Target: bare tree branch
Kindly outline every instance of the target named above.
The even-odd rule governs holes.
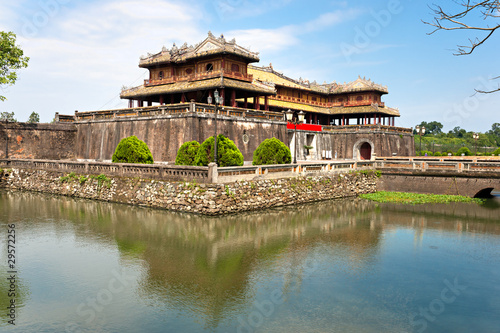
[[[445,11],[440,5],[434,5],[430,8],[434,14],[434,19],[430,22],[422,21],[422,22],[435,28],[434,30],[428,33],[429,36],[440,30],[450,31],[455,30],[470,30],[480,32],[487,32],[485,36],[468,39],[469,45],[457,45],[456,56],[469,55],[473,53],[475,49],[485,43],[500,26],[499,17],[500,19],[500,0],[488,0],[484,1],[468,0],[455,0],[456,4],[464,8],[457,13],[452,13]],[[464,20],[468,16],[480,16],[485,22],[485,26],[470,25]],[[484,91],[476,89],[476,92],[485,93],[491,93],[500,91],[500,85],[498,89]],[[494,22],[494,26],[489,26],[488,23]],[[498,79],[499,77],[493,78]]]

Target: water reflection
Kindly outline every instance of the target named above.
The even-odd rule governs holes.
[[[412,229],[415,247],[421,247],[428,231],[500,235],[497,207],[458,204],[406,206],[374,203],[362,200],[331,201],[267,211],[214,218],[91,201],[20,192],[0,192],[1,223],[16,221],[23,224],[25,234],[38,234],[50,228],[60,240],[68,237],[68,228],[78,244],[95,244],[101,248],[117,249],[122,265],[140,265],[142,270],[135,294],[146,309],[154,308],[181,316],[211,331],[223,327],[235,329],[239,324],[234,318],[248,312],[253,301],[274,288],[279,288],[289,304],[304,301],[296,298],[301,292],[322,296],[318,290],[310,291],[304,281],[313,276],[336,276],[337,281],[329,281],[332,287],[342,288],[341,283],[350,283],[340,273],[358,279],[372,275],[383,262],[383,248],[387,246],[391,232],[403,229]],[[386,322],[378,328],[411,330],[406,323],[406,312],[391,326]],[[397,313],[403,307],[385,308],[384,315]],[[340,309],[347,322],[354,320]],[[287,322],[277,321],[269,325],[276,327]],[[261,287],[263,281],[267,281],[271,286]],[[401,302],[409,302],[404,296]],[[351,288],[347,291],[356,294]]]

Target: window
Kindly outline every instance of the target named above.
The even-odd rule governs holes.
[[[163,71],[160,71],[158,76],[159,80],[162,80],[163,78]]]
[[[240,70],[240,68],[238,64],[232,64],[231,67],[231,71],[234,72],[239,72]]]
[[[213,71],[213,65],[214,64],[210,63],[206,65],[206,71],[208,72]]]

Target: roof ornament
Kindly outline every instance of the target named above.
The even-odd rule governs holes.
[[[208,30],[208,37],[212,38],[216,38],[215,37],[210,30],[209,32]]]
[[[271,62],[269,65],[269,67],[272,71],[273,70],[273,66]]]
[[[236,42],[235,38],[232,39],[228,42],[231,44],[236,44]]]
[[[178,49],[174,41],[171,51],[170,49],[170,54],[172,55],[176,53],[178,53]]]
[[[221,34],[219,40],[224,43],[226,43],[225,39],[223,34]]]

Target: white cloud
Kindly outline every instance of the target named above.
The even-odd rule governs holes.
[[[19,120],[27,120],[27,115],[33,111],[40,112],[43,121],[51,120],[55,111],[71,114],[76,108],[81,111],[101,108],[111,101],[106,107],[125,106],[125,102],[117,99],[122,85],[130,86],[142,84],[142,78],[148,72],[137,67],[140,55],[149,52],[159,52],[164,44],[170,45],[174,42],[199,41],[205,36],[205,32],[201,32],[198,26],[200,12],[193,3],[182,4],[157,0],[141,1],[131,0],[125,1],[112,0],[99,3],[75,3],[76,7],[61,7],[59,13],[55,13],[47,24],[41,27],[34,36],[23,36],[18,33],[18,41],[27,55],[31,58],[28,69],[20,71],[20,79],[17,84],[9,89],[8,101],[1,104],[2,109],[16,111]],[[18,15],[26,15],[21,11],[17,11]]]
[[[325,13],[314,19],[303,24],[289,25],[273,29],[258,29],[236,30],[228,32],[228,36],[235,36],[237,43],[243,46],[250,46],[252,49],[262,51],[279,51],[298,44],[301,42],[300,36],[310,33],[323,30],[333,26],[355,18],[363,12],[357,9],[347,9],[345,10],[338,10],[331,12]]]

